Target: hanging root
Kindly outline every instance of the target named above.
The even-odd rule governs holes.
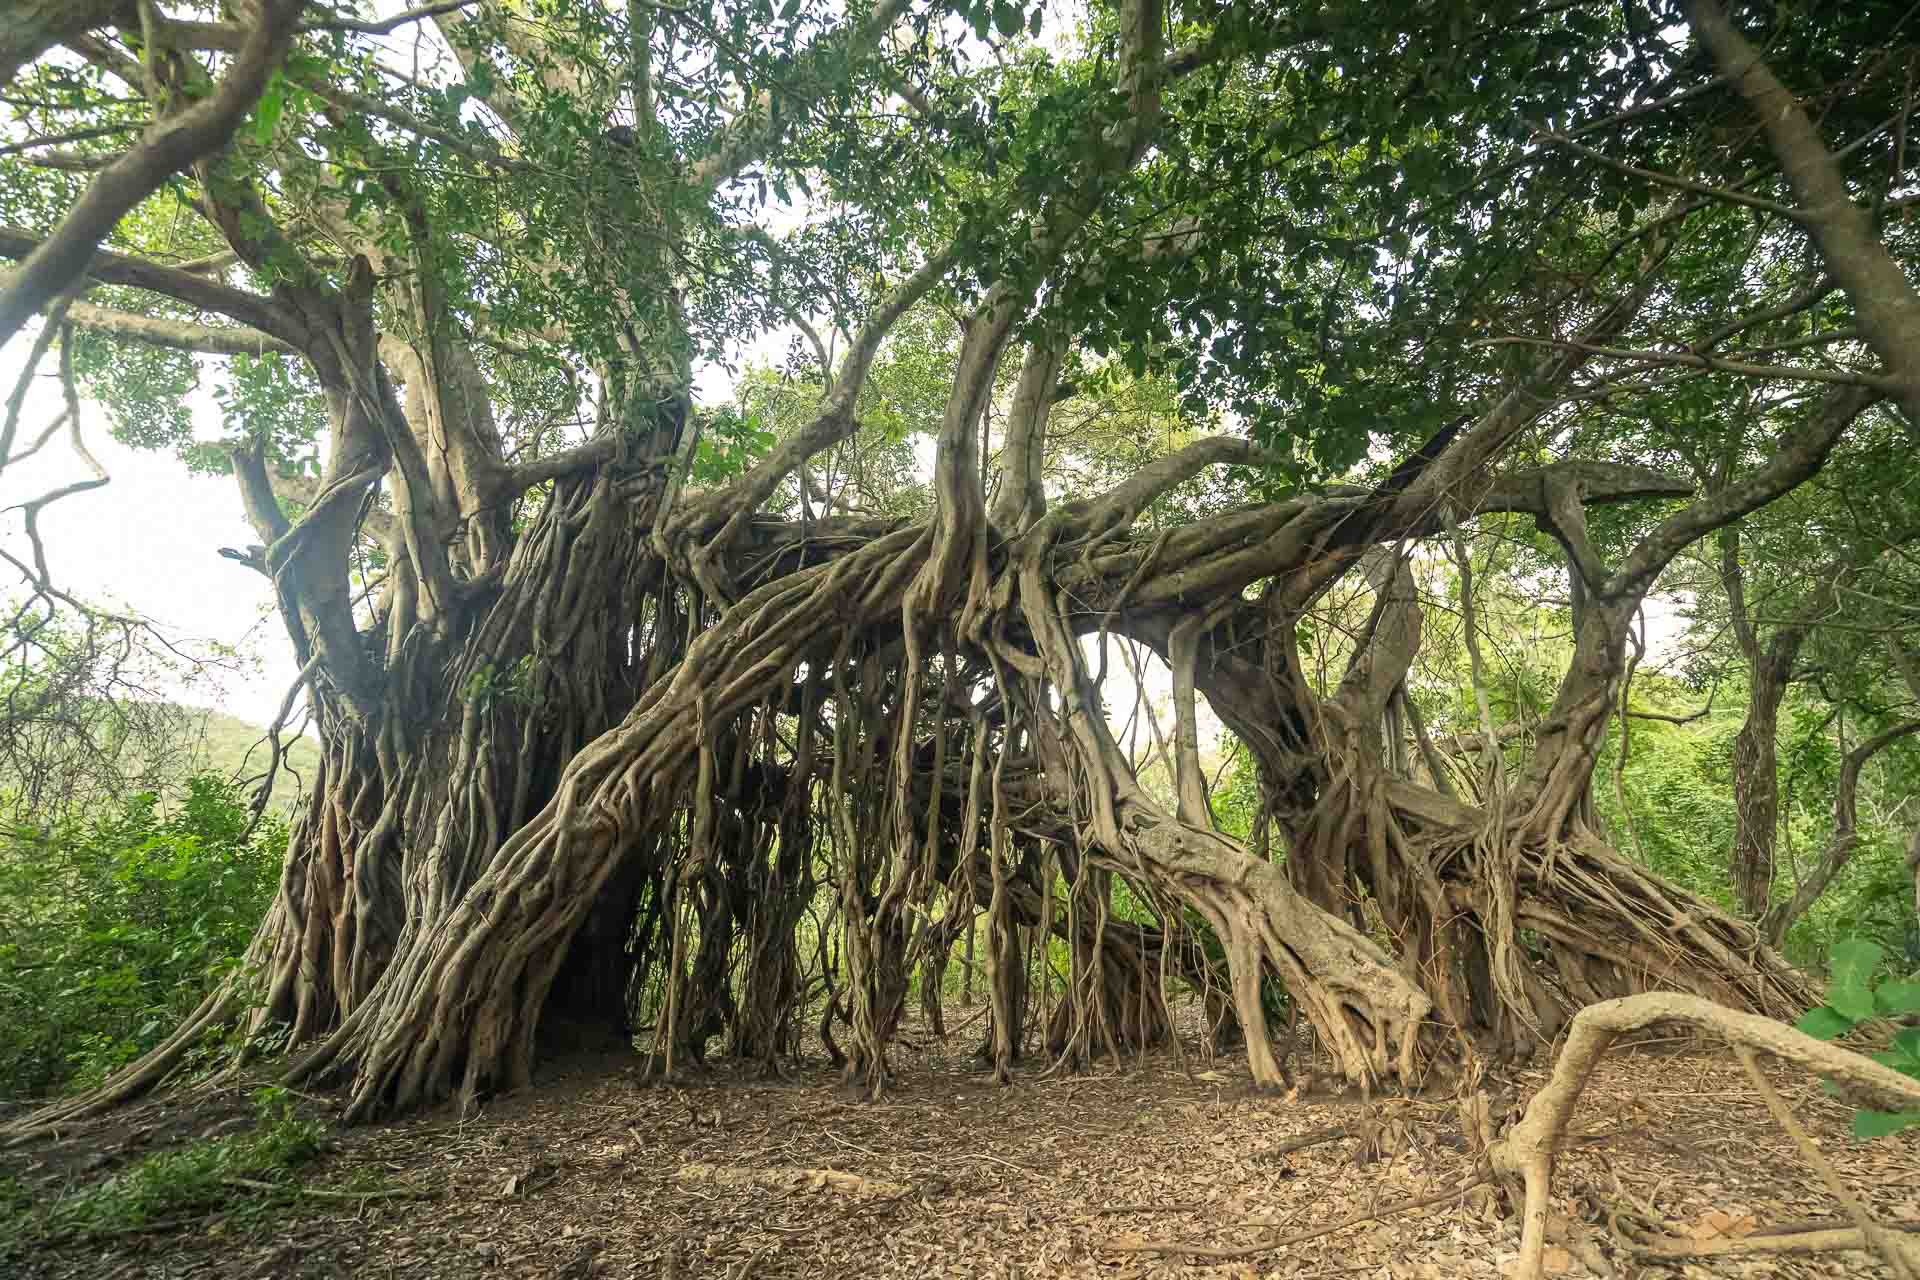
[[[1615,1038],[1664,1022],[1677,1022],[1722,1036],[1742,1054],[1755,1050],[1779,1057],[1827,1077],[1846,1090],[1850,1098],[1892,1110],[1920,1109],[1920,1083],[1861,1055],[1811,1037],[1772,1019],[1732,1010],[1699,997],[1669,992],[1651,992],[1592,1005],[1576,1015],[1550,1081],[1530,1102],[1521,1120],[1487,1151],[1494,1170],[1502,1177],[1521,1180],[1524,1187],[1521,1254],[1515,1280],[1539,1280],[1548,1222],[1550,1186],[1555,1155],[1580,1096],[1602,1055]],[[1903,1274],[1896,1244],[1882,1250],[1898,1276]],[[1862,1236],[1876,1244],[1883,1233],[1869,1224],[1857,1224]]]

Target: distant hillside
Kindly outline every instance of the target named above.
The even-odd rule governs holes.
[[[182,707],[191,727],[185,746],[187,754],[181,763],[183,773],[209,772],[244,780],[263,772],[270,757],[265,728],[207,708]],[[313,780],[319,760],[319,745],[310,737],[283,738],[285,756],[272,792],[272,805],[281,811],[297,802]]]

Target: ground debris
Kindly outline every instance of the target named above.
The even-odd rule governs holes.
[[[1495,1280],[1518,1253],[1514,1217],[1494,1186],[1453,1194],[1482,1171],[1455,1100],[1303,1093],[1293,1101],[1249,1090],[1246,1070],[1224,1056],[1208,1063],[1198,1047],[1072,1076],[1033,1065],[1003,1089],[964,1068],[972,1045],[915,1034],[931,1051],[900,1057],[897,1083],[877,1104],[850,1097],[825,1067],[791,1071],[780,1081],[724,1065],[699,1078],[641,1088],[621,1073],[631,1058],[587,1057],[541,1068],[536,1089],[490,1102],[473,1118],[427,1114],[395,1125],[339,1130],[311,1185],[437,1188],[441,1198],[289,1196],[264,1223],[189,1221],[168,1230],[0,1257],[0,1273],[23,1280],[328,1278],[647,1277],[730,1280],[859,1276],[878,1280],[1204,1277],[1267,1280]],[[1756,1252],[1745,1241],[1847,1227],[1813,1171],[1802,1166],[1733,1058],[1704,1048],[1658,1053],[1622,1047],[1602,1063],[1581,1107],[1582,1140],[1562,1153],[1550,1274],[1785,1280],[1886,1275],[1867,1253]],[[1889,1224],[1920,1220],[1920,1131],[1864,1144],[1849,1137],[1850,1111],[1794,1071],[1771,1077],[1849,1181]],[[82,1174],[83,1140],[69,1149],[8,1152],[0,1174],[48,1191]],[[1523,1099],[1546,1081],[1544,1067],[1505,1082]],[[159,1131],[193,1137],[217,1116],[185,1117]],[[1156,1242],[1192,1244],[1213,1256],[1161,1252]],[[1691,1256],[1654,1259],[1658,1239]],[[1370,1133],[1370,1163],[1355,1163],[1355,1147]],[[125,1130],[102,1130],[102,1142],[125,1143]]]
[[[708,1183],[724,1186],[762,1186],[781,1190],[830,1189],[857,1196],[894,1197],[908,1195],[910,1187],[835,1169],[790,1167],[759,1169],[692,1163],[680,1167],[677,1176],[681,1182]]]

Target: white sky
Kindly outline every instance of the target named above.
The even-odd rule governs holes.
[[[192,476],[172,454],[133,450],[113,441],[101,407],[82,402],[82,430],[87,446],[113,479],[105,487],[70,496],[42,510],[39,522],[54,584],[87,602],[139,612],[179,640],[215,642],[243,649],[253,661],[246,672],[223,676],[217,686],[183,690],[181,701],[214,708],[258,724],[270,723],[297,671],[265,577],[216,554],[221,546],[243,547],[258,540],[245,521],[237,489],[231,477]],[[64,428],[39,453],[0,472],[0,510],[91,474],[72,451]],[[16,453],[32,441],[60,410],[56,353],[50,353],[22,414]],[[0,352],[0,386],[11,391],[32,340],[30,327]],[[0,518],[0,545],[24,561],[30,556],[20,512],[8,509]],[[195,403],[196,419],[208,439],[217,433],[211,404]],[[10,565],[0,595],[15,592]]]

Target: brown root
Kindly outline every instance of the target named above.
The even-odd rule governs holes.
[[[1488,1149],[1493,1169],[1504,1177],[1520,1179],[1524,1188],[1521,1249],[1517,1280],[1538,1280],[1546,1238],[1553,1162],[1580,1096],[1602,1055],[1615,1038],[1663,1022],[1676,1022],[1723,1037],[1741,1053],[1758,1050],[1821,1074],[1848,1089],[1851,1095],[1891,1109],[1920,1109],[1920,1083],[1857,1053],[1815,1039],[1772,1019],[1730,1009],[1695,996],[1653,991],[1584,1008],[1574,1019],[1549,1084],[1531,1099],[1521,1120]],[[1887,1250],[1892,1265],[1901,1270],[1897,1251]],[[1876,1229],[1863,1226],[1860,1230],[1871,1239]]]

